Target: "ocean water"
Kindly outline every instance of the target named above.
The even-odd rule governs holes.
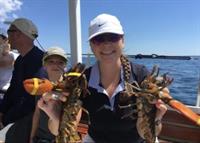
[[[173,98],[182,102],[185,104],[190,105],[196,105],[196,102],[198,90],[198,85],[200,77],[200,57],[194,57],[190,60],[180,60],[160,59],[129,59],[134,62],[145,65],[148,69],[150,71],[152,70],[153,65],[158,65],[160,69],[160,74],[166,73],[166,72],[170,74],[168,75],[174,79],[172,83],[169,87],[170,93]],[[87,58],[89,57],[83,57],[83,61],[87,66],[92,64],[96,62],[94,57]]]
[[[197,59],[187,60],[178,60],[158,59],[143,59],[133,60],[137,63],[143,64],[150,70],[152,69],[153,65],[157,64],[160,68],[160,74],[168,72],[170,77],[171,77],[174,79],[172,83],[169,87],[170,93],[172,97],[188,105],[196,105],[196,101],[198,92],[198,88],[200,73],[200,58],[195,58]]]

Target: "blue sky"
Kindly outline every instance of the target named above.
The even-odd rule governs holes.
[[[125,54],[152,54],[177,55],[200,55],[200,0],[81,0],[81,19],[82,41],[82,45],[83,53],[91,53],[87,40],[88,34],[88,26],[91,19],[101,13],[109,13],[117,16],[120,20],[125,32]],[[70,47],[69,38],[69,23],[68,0],[0,0],[0,27],[7,28],[7,25],[3,24],[3,20],[12,20],[17,17],[25,17],[31,19],[37,26],[39,30],[39,35],[38,39],[45,49],[51,46],[57,45],[63,47],[68,53],[70,52],[69,45]]]

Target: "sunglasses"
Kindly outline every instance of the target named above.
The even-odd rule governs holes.
[[[122,35],[107,33],[105,34],[102,34],[94,37],[94,38],[91,39],[91,42],[95,44],[99,44],[107,41],[108,42],[117,42],[124,36]]]

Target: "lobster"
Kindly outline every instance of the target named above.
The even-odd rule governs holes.
[[[166,75],[168,74],[166,73],[162,75],[159,75],[159,70],[158,66],[155,65],[150,75],[149,75],[142,81],[140,85],[135,81],[132,83],[125,82],[125,87],[126,89],[122,94],[127,97],[136,96],[136,104],[132,103],[130,103],[127,105],[118,106],[121,108],[125,108],[130,107],[137,106],[136,112],[134,109],[125,115],[123,116],[126,117],[131,117],[133,113],[137,112],[138,119],[137,120],[137,128],[140,135],[142,137],[149,143],[154,143],[156,139],[156,129],[155,116],[156,110],[155,105],[152,104],[152,102],[159,99],[163,101],[166,104],[170,106],[178,111],[184,116],[199,126],[200,126],[200,116],[187,107],[182,103],[174,99],[167,93],[163,92],[163,88],[164,89],[172,83],[173,79]]]
[[[59,128],[58,132],[59,132],[57,137],[56,135],[56,143],[77,143],[81,142],[81,138],[77,131],[76,126],[76,117],[81,108],[82,104],[79,98],[81,94],[85,95],[87,91],[87,82],[86,78],[84,74],[85,69],[85,65],[80,63],[78,63],[66,73],[64,73],[63,77],[64,77],[62,81],[57,83],[53,83],[46,79],[37,79],[39,78],[26,79],[23,83],[26,91],[30,93],[32,95],[41,95],[47,92],[53,91],[60,92],[69,92],[69,96],[68,96],[66,101],[64,102],[63,102],[61,115],[60,120]]]

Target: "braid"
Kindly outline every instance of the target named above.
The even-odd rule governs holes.
[[[120,106],[127,105],[131,104],[132,103],[132,99],[131,99],[132,97],[130,93],[130,92],[132,88],[130,86],[129,81],[131,74],[131,65],[128,59],[128,58],[123,55],[120,57],[121,61],[123,67],[124,81],[125,90],[120,93],[119,100],[119,104]]]
[[[120,93],[118,105],[119,105],[119,113],[121,114],[121,118],[128,118],[133,120],[137,118],[137,112],[134,111],[137,109],[135,105],[136,105],[136,101],[134,97],[136,97],[132,95],[132,90],[133,90],[130,83],[129,82],[131,75],[131,64],[128,59],[128,58],[123,55],[122,55],[120,59],[121,59],[121,61],[123,68],[124,78],[124,82],[125,90]]]
[[[128,58],[123,55],[122,55],[120,59],[121,59],[122,66],[123,66],[124,79],[127,83],[129,81],[131,74],[131,66],[129,61]]]

